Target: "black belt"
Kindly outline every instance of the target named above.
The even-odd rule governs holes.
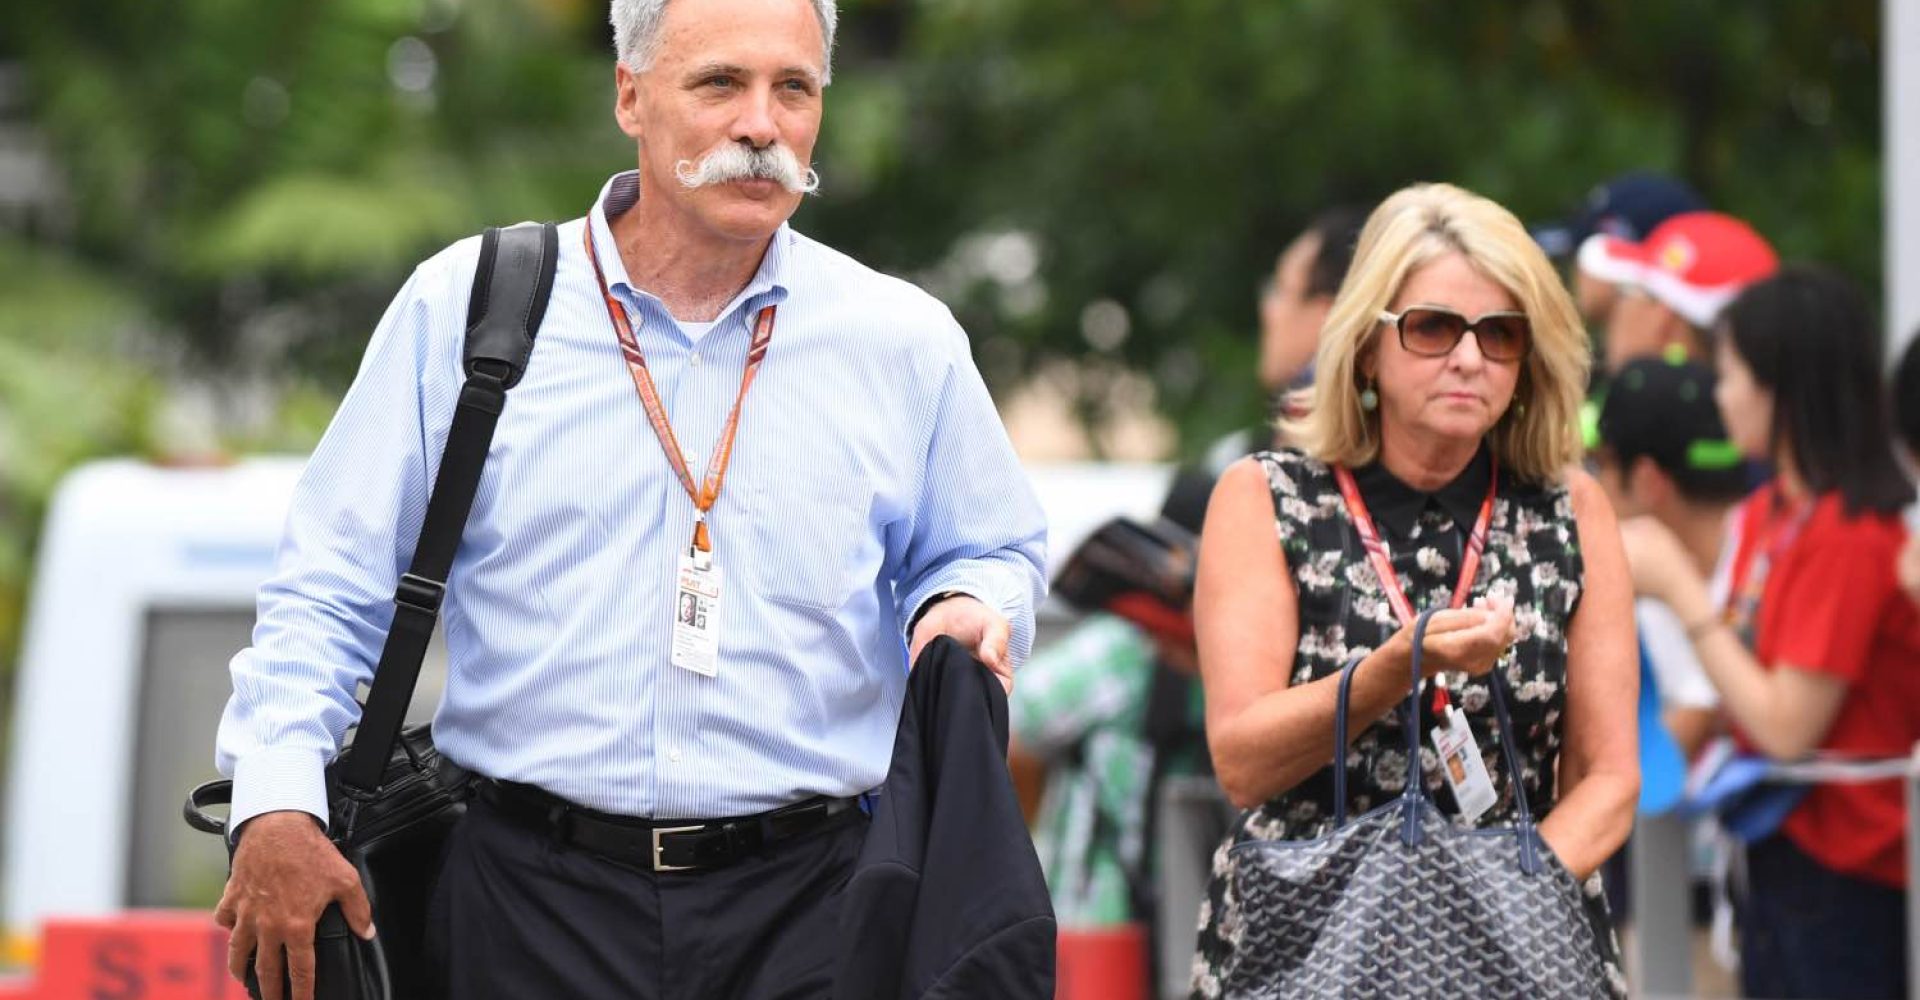
[[[550,835],[562,843],[592,852],[619,863],[660,872],[705,870],[729,865],[772,845],[860,815],[858,798],[815,797],[787,807],[752,816],[700,821],[653,820],[608,814],[577,805],[531,785],[483,779],[478,784],[478,795],[506,817]]]

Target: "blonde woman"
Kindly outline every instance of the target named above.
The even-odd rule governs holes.
[[[1224,790],[1244,812],[1215,857],[1196,961],[1193,996],[1289,995],[1286,963],[1235,955],[1263,908],[1236,892],[1232,845],[1253,840],[1309,840],[1333,828],[1333,734],[1339,672],[1355,656],[1346,767],[1349,816],[1386,804],[1404,792],[1408,762],[1397,707],[1411,694],[1409,611],[1441,607],[1426,636],[1420,724],[1423,780],[1442,812],[1460,827],[1513,824],[1516,790],[1499,745],[1487,673],[1503,674],[1521,766],[1518,785],[1553,856],[1581,883],[1603,983],[1568,984],[1568,995],[1625,994],[1596,870],[1628,835],[1638,786],[1635,722],[1637,668],[1630,579],[1613,514],[1596,482],[1578,470],[1577,412],[1591,357],[1576,311],[1547,261],[1514,217],[1496,204],[1456,187],[1432,183],[1398,191],[1372,213],[1324,329],[1307,414],[1282,428],[1294,448],[1251,456],[1228,469],[1214,493],[1202,540],[1195,606],[1212,757]],[[1456,710],[1463,714],[1492,788],[1456,794],[1426,735]],[[1315,946],[1364,952],[1372,941],[1315,942]],[[1386,565],[1370,560],[1363,530],[1375,534]],[[1392,995],[1387,983],[1355,984]]]

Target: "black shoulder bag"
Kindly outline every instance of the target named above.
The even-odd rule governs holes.
[[[469,301],[464,357],[465,378],[412,560],[396,589],[394,616],[353,741],[326,769],[332,841],[358,871],[372,906],[378,937],[369,943],[352,933],[337,903],[328,906],[316,928],[316,1000],[410,1000],[437,995],[440,977],[424,957],[427,907],[438,875],[446,835],[465,809],[470,777],[436,753],[428,724],[401,728],[438,615],[452,563],[508,391],[521,379],[552,289],[558,249],[554,225],[526,225],[486,231]],[[196,829],[226,837],[227,821],[206,811],[208,806],[231,805],[232,781],[218,780],[193,789],[185,806],[185,820]],[[246,986],[256,1000],[262,995],[250,963]]]

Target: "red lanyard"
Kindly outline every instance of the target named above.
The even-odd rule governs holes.
[[[1769,524],[1754,523],[1772,512],[1779,495],[1776,491],[1752,501],[1741,518],[1739,532],[1747,554],[1734,567],[1723,618],[1750,651],[1757,651],[1759,608],[1773,564],[1796,540],[1813,512],[1814,503],[1810,500],[1793,511],[1785,523],[1774,526],[1767,538]]]
[[[1395,572],[1387,546],[1377,530],[1351,472],[1343,466],[1335,466],[1333,471],[1351,518],[1360,536],[1369,560],[1396,615],[1403,625],[1412,625],[1417,616]],[[1498,475],[1497,458],[1490,455],[1492,462],[1487,493],[1467,540],[1458,577],[1449,607],[1457,609],[1463,606],[1476,576],[1487,541],[1487,536],[1497,489]],[[1435,685],[1434,708],[1437,714],[1450,704],[1443,682]]]
[[[741,385],[709,465],[704,482],[697,486],[686,462],[623,306],[611,293],[598,260],[590,224],[583,227],[583,241],[629,370],[650,422],[668,460],[697,511],[693,546],[703,552],[712,551],[705,519],[720,493],[740,419],[744,399],[767,353],[774,328],[776,307],[769,305],[759,311]]]

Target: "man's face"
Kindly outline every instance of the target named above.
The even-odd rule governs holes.
[[[1604,329],[1607,325],[1619,296],[1618,285],[1590,274],[1576,266],[1574,270],[1574,291],[1577,308],[1583,318],[1591,327]]]
[[[1630,285],[1623,285],[1611,307],[1606,329],[1605,364],[1609,370],[1617,371],[1628,362],[1639,358],[1660,356],[1667,344],[1677,336],[1676,327],[1685,328],[1685,323],[1666,306],[1642,291]]]
[[[1321,238],[1310,232],[1295,239],[1280,256],[1270,285],[1263,290],[1260,306],[1261,332],[1258,373],[1263,386],[1270,392],[1288,383],[1307,367],[1316,352],[1321,327],[1325,321],[1331,302],[1328,296],[1309,297],[1307,291],[1312,265],[1319,252]]]
[[[1618,455],[1612,448],[1603,444],[1593,452],[1595,481],[1602,487],[1617,517],[1623,518],[1641,515],[1649,512],[1634,488],[1627,468]]]
[[[734,180],[688,189],[675,169],[694,164],[730,143],[761,149],[782,145],[807,169],[821,121],[825,54],[822,30],[808,0],[675,0],[667,5],[657,55],[648,71],[636,75],[623,63],[616,67],[617,117],[623,130],[639,142],[642,199],[665,199],[693,228],[726,240],[762,241],[794,212],[802,195],[768,179]]]

